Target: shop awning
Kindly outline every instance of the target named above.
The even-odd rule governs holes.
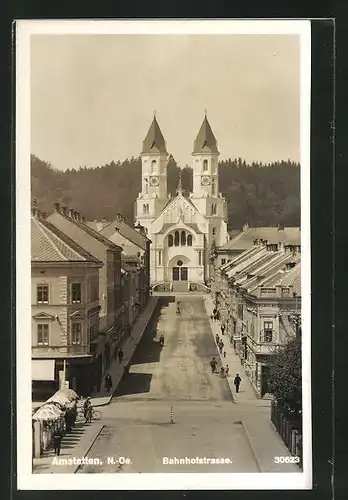
[[[55,360],[32,360],[32,381],[55,381]]]

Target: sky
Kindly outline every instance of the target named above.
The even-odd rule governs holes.
[[[167,144],[167,149],[181,166],[190,165],[193,143],[204,117],[205,110],[218,143],[221,159],[240,157],[248,162],[259,161],[266,163],[279,160],[300,161],[300,41],[297,35],[31,35],[31,152],[61,170],[82,166],[93,167],[140,154],[143,141],[153,118],[154,111]]]

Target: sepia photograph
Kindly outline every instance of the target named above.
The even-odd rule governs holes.
[[[18,489],[310,489],[312,485],[311,457],[310,196],[310,23],[306,21],[33,21],[16,22],[16,63],[17,371],[17,458]]]

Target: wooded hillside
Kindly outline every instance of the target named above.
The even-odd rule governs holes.
[[[132,224],[134,220],[134,203],[141,189],[141,158],[133,158],[115,162],[95,168],[83,168],[68,170],[63,172],[55,169],[47,162],[31,155],[31,195],[37,199],[38,209],[47,212],[52,212],[54,202],[59,202],[65,206],[73,208],[86,217],[86,220],[99,220],[104,217],[109,220],[114,219],[117,212],[123,213],[128,223]],[[246,221],[251,226],[271,226],[279,224],[286,226],[300,226],[300,165],[284,161],[266,165],[255,163],[247,165],[241,158],[219,162],[219,189],[227,199],[228,205],[229,228],[241,228]],[[175,196],[180,170],[173,157],[170,157],[168,168],[168,191]],[[192,169],[186,166],[182,171],[182,189],[188,192],[192,191]]]

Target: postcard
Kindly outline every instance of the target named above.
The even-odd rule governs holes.
[[[116,20],[72,21],[20,20],[16,22],[16,271],[17,437],[18,489],[60,490],[312,489],[310,269],[310,98],[311,42],[309,21],[169,20]]]

